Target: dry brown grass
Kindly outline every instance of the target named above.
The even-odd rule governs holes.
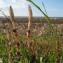
[[[31,31],[30,31],[32,24],[32,11],[31,6],[28,6],[28,16],[29,14],[28,19],[28,26],[27,37],[31,37],[30,36]]]
[[[10,24],[9,22],[10,25],[9,26],[10,30],[8,30],[7,37],[9,46],[8,44],[9,49],[8,47],[9,54],[8,52],[9,56],[9,61],[7,62],[11,63],[12,62],[12,58],[11,53],[12,55],[11,47],[15,47],[16,49],[16,56],[18,61],[20,58],[20,50],[19,49],[20,45],[19,41],[20,43],[19,39],[19,35],[17,31],[16,26],[15,19],[12,7],[10,6],[9,12],[10,16]]]

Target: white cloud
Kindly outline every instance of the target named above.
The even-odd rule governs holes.
[[[15,3],[17,1],[15,0],[11,0],[11,2]]]
[[[26,5],[26,0],[9,0],[9,5],[12,5],[13,8],[25,8],[27,4]]]
[[[0,0],[0,8],[7,7],[11,5],[13,8],[25,8],[27,5],[26,0],[5,0],[7,1],[3,0]]]
[[[6,15],[9,15],[9,10],[8,12],[9,9],[10,4],[12,6],[15,13],[15,15],[25,15],[26,12],[27,14],[27,1],[25,0],[0,0],[0,8],[6,9],[2,11],[4,11]],[[21,14],[19,13],[22,12]],[[1,15],[1,14],[0,13],[0,15]]]
[[[3,4],[5,4],[4,0],[0,0],[0,8],[4,7],[5,5]]]

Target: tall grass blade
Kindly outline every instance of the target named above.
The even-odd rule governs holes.
[[[50,19],[48,16],[49,15],[46,15],[38,5],[31,0],[26,0],[28,1],[34,5],[40,12],[41,10],[41,12],[45,17],[48,23],[50,23],[51,20]]]

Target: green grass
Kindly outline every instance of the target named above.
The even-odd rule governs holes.
[[[33,35],[30,39],[30,41],[32,41],[38,44],[36,45],[35,43],[36,51],[37,51],[36,58],[35,59],[36,63],[56,63],[57,57],[59,52],[60,52],[60,58],[62,58],[61,61],[63,62],[63,47],[61,45],[62,43],[63,45],[62,40],[63,42],[62,38],[63,39],[62,33],[63,34],[62,32],[60,32],[56,25],[52,25],[51,21],[47,14],[44,12],[42,10],[38,5],[31,0],[26,0],[28,1],[34,5],[44,16],[48,25],[48,27],[49,28],[45,29],[46,34],[45,34],[41,36],[40,37],[36,36]],[[12,52],[12,59],[13,63],[30,63],[30,62],[32,59],[32,55],[30,53],[32,52],[28,50],[24,44],[24,42],[28,41],[27,40],[25,35],[21,35],[20,38],[20,53],[21,51],[20,61],[17,60],[16,55],[16,50],[14,46],[13,46],[11,50]],[[6,35],[0,33],[0,58],[4,59],[3,60],[3,63],[8,63],[8,49],[9,47],[7,45],[8,41],[7,40]],[[58,53],[57,49],[58,51],[57,47],[58,49],[58,47],[56,46],[60,46],[59,49],[61,49]],[[40,57],[42,57],[42,62],[40,62]],[[58,41],[60,44],[60,45],[57,45]],[[34,51],[35,53],[35,50]]]
[[[55,38],[55,35],[51,36],[51,34],[48,34],[48,35],[47,34],[43,36],[38,37],[38,36],[33,36],[31,37],[31,40],[33,40],[34,42],[37,42],[39,44],[37,45],[37,51],[38,51],[38,54],[37,54],[37,60],[36,60],[37,62],[36,63],[41,60],[38,58],[43,57],[43,60],[42,61],[43,63],[56,63],[56,56],[57,56],[57,52],[56,52],[56,42],[59,39]],[[20,63],[30,63],[31,60],[31,55],[30,52],[28,52],[28,49],[24,45],[23,42],[25,42],[27,40],[25,34],[24,36],[20,36],[21,39],[20,39],[20,45],[21,45],[20,50],[21,50],[21,60],[20,60]],[[8,63],[8,51],[7,51],[7,46],[6,46],[7,41],[5,35],[2,34],[0,34],[0,58],[2,58],[3,59],[3,63]],[[17,52],[15,51],[15,47],[12,47],[12,58],[13,58],[13,61],[15,63],[15,62],[18,62],[16,61],[17,59],[16,59],[15,52]],[[63,50],[61,50],[61,57],[62,57],[62,59],[63,59],[63,53],[62,54]],[[49,48],[49,52],[47,53],[48,48]],[[47,54],[45,55],[46,52]],[[62,41],[60,40],[60,42]],[[47,47],[49,47],[47,48]],[[63,60],[62,61],[63,61]]]

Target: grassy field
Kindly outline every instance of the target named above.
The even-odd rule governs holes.
[[[40,34],[41,28],[44,26],[42,24],[44,23],[40,24],[42,25],[42,27],[38,25],[34,25],[38,27],[36,27],[37,29],[36,30],[38,31],[34,32],[32,32],[32,31],[36,29],[33,27],[31,33],[31,35],[30,39],[27,38],[26,33],[25,31],[23,35],[22,33],[19,37],[20,43],[19,51],[20,49],[20,57],[19,54],[17,58],[16,54],[16,50],[15,43],[12,45],[11,50],[11,58],[13,63],[32,63],[30,62],[35,63],[35,62],[38,63],[57,63],[58,56],[60,59],[58,60],[62,63],[63,61],[63,42],[62,44],[63,40],[63,35],[62,31],[58,28],[57,27],[57,26],[53,24],[53,26],[52,24],[53,28],[47,27],[49,26],[44,27],[44,30],[41,32],[45,32],[42,34]],[[9,42],[6,36],[6,33],[0,33],[0,58],[2,59],[3,63],[8,63],[9,55],[8,57],[9,53],[9,49],[8,42]],[[27,43],[27,41],[30,45],[30,48],[28,48]],[[24,29],[23,29],[24,31],[26,30]]]
[[[18,24],[16,21],[13,11],[12,7],[10,6],[9,12],[10,16],[10,17],[9,19],[6,15],[5,17],[7,17],[7,20],[5,20],[9,22],[5,24],[4,21],[0,26],[0,62],[3,63],[1,62],[6,63],[63,63],[63,27],[62,29],[63,24],[61,24],[62,22],[58,24],[58,23],[57,21],[57,25],[54,20],[50,19],[46,13],[42,11],[42,10],[37,4],[32,1],[34,0],[26,0],[28,1],[36,7],[44,16],[45,21],[42,21],[42,18],[40,23],[33,23],[32,16],[33,18],[32,14],[33,15],[31,7],[29,5],[28,10],[29,14],[28,19],[26,24],[22,23],[24,24],[20,23]]]

